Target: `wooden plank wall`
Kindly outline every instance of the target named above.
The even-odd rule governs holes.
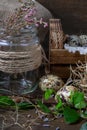
[[[87,31],[87,0],[38,0],[41,4],[48,8],[54,16],[56,18],[60,18],[62,22],[64,32],[70,34],[83,34],[85,33],[86,35]]]

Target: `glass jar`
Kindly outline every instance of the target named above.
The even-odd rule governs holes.
[[[26,26],[26,28],[23,28],[19,31],[21,32],[20,35],[11,36],[7,36],[2,39],[0,39],[0,75],[0,92],[6,94],[14,94],[19,95],[28,94],[32,92],[37,88],[38,84],[37,81],[38,83],[39,74],[38,76],[39,71],[39,67],[41,63],[42,59],[41,58],[41,51],[39,41],[39,39],[37,35],[37,30],[35,26]],[[3,35],[3,32],[1,28],[0,35]],[[37,55],[38,53],[38,57],[36,57]],[[32,61],[33,58],[33,63]],[[39,50],[38,48],[39,46]],[[37,52],[36,50],[37,48]],[[35,62],[34,60],[35,58]],[[39,63],[38,61],[39,59]],[[33,49],[35,50],[32,50]]]

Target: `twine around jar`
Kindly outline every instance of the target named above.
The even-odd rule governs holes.
[[[27,50],[23,52],[24,51],[20,52],[22,51],[19,52],[15,51],[16,52],[12,51],[0,51],[0,71],[8,73],[20,73],[28,71],[31,71],[38,68],[41,64],[42,60],[42,57],[41,46],[40,44],[38,45],[31,45]]]

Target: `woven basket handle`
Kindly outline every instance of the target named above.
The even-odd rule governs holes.
[[[61,20],[59,19],[50,19],[49,22],[50,34],[50,38],[49,36],[50,40],[50,44],[49,42],[50,46],[50,49],[63,49],[63,45],[64,41],[65,38],[64,33],[62,29]]]

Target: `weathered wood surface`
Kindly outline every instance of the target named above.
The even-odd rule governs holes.
[[[64,79],[64,80],[69,78],[70,74],[70,65],[74,68],[75,67],[77,62],[79,61],[84,62],[85,60],[85,55],[80,55],[80,53],[79,52],[73,53],[71,53],[64,49],[51,49],[50,52],[50,69],[51,73],[55,74],[59,76],[63,79]]]
[[[35,109],[31,110],[23,111],[19,111],[18,115],[19,113],[18,123],[22,124],[23,125],[24,123],[27,127],[27,125],[29,126],[30,124],[30,119],[34,120],[34,124],[33,122],[31,125],[32,130],[56,130],[56,127],[58,127],[62,130],[79,130],[81,126],[85,121],[86,120],[81,120],[81,122],[79,123],[75,123],[77,124],[70,125],[66,123],[65,124],[64,118],[59,118],[54,120],[48,121],[50,122],[46,122],[41,119],[37,119],[37,113],[35,113]],[[11,119],[13,119],[16,117],[13,117],[14,113],[14,110],[13,112],[9,110],[10,111],[6,111],[1,113],[0,114],[4,115],[2,116],[7,118],[4,119],[8,119],[4,121],[11,124],[15,121]],[[10,126],[8,124],[8,127],[3,129],[2,127],[0,130],[23,130],[27,129],[25,128],[20,127],[20,125],[14,124]],[[48,127],[44,126],[48,124],[49,125]],[[30,114],[30,118],[29,116]],[[1,117],[0,119],[1,121]],[[50,118],[48,119],[50,120]],[[28,121],[29,123],[27,123]],[[11,118],[12,117],[14,118]]]
[[[71,53],[64,49],[51,49],[50,52],[50,60],[51,64],[75,64],[79,61],[80,61],[84,62],[85,60],[85,56],[84,55],[80,55],[80,53],[79,52],[73,53]]]
[[[66,81],[70,76],[70,65],[69,64],[65,65],[59,64],[61,65],[57,64],[59,65],[51,65],[51,66],[50,70],[52,74],[57,75],[60,77],[66,82]],[[75,67],[74,65],[73,68]]]
[[[59,18],[61,19],[63,27],[65,33],[71,34],[75,33],[73,34],[80,34],[87,33],[87,0],[37,0],[41,3],[51,11],[51,13],[55,16],[53,17]]]

